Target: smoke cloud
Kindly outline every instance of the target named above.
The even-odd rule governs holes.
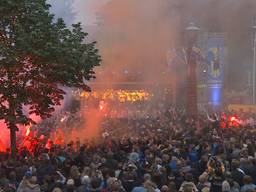
[[[90,36],[93,40],[97,40],[103,59],[102,66],[97,74],[98,80],[102,79],[110,81],[115,80],[108,77],[111,76],[118,80],[124,76],[119,73],[127,71],[142,79],[142,71],[145,80],[152,79],[156,81],[165,68],[166,57],[167,49],[183,44],[184,34],[184,30],[188,23],[193,21],[202,29],[200,33],[207,32],[222,32],[225,34],[226,54],[226,79],[227,87],[232,88],[243,88],[247,78],[247,71],[251,71],[252,55],[252,34],[251,27],[253,23],[253,18],[256,14],[256,0],[195,0],[191,1],[185,0],[47,0],[52,6],[52,11],[58,17],[62,17],[69,24],[80,21],[84,24],[85,30],[89,32]],[[237,76],[241,77],[238,82],[235,81]]]
[[[112,81],[124,78],[122,72],[127,71],[135,76],[144,80],[148,80],[159,81],[166,66],[166,54],[168,49],[183,45],[184,31],[189,22],[194,21],[201,29],[201,33],[206,32],[223,32],[225,36],[227,50],[226,55],[226,75],[227,85],[231,88],[237,88],[242,87],[246,79],[246,73],[251,67],[251,40],[252,32],[250,28],[253,23],[256,7],[256,0],[195,0],[191,1],[185,0],[92,0],[83,1],[79,0],[74,0],[74,9],[76,13],[76,19],[87,25],[85,28],[98,42],[103,59],[102,67],[96,78]],[[98,26],[88,26],[88,11],[91,19],[92,13],[96,13]],[[239,82],[234,81],[237,76],[245,78]],[[104,77],[102,72],[107,72]]]
[[[174,22],[169,19],[169,15],[167,7],[168,3],[164,0],[147,0],[147,2],[140,0],[119,1],[113,0],[101,7],[99,14],[101,19],[98,34],[99,49],[100,49],[103,59],[103,71],[107,74],[103,78],[115,81],[129,81],[130,78],[142,81],[158,82],[166,71],[167,67],[166,58],[167,51],[170,46],[174,44],[175,36],[172,26],[174,26]],[[102,78],[99,74],[98,79]]]

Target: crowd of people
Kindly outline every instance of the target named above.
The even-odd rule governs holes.
[[[11,158],[8,152],[0,154],[0,192],[123,192],[231,192],[256,192],[256,132],[253,114],[240,113],[236,118],[236,124],[230,124],[228,113],[209,116],[202,114],[196,119],[187,117],[184,111],[172,108],[168,109],[165,108],[146,115],[142,118],[118,118],[104,119],[100,140],[82,141],[76,140],[63,145],[53,144],[49,147],[45,147],[46,139],[41,141],[42,145],[33,153],[25,149],[21,150],[15,159]]]

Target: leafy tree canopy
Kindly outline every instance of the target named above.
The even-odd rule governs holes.
[[[28,115],[24,113],[23,106],[28,106],[30,115],[33,113],[44,118],[50,117],[54,110],[54,106],[59,104],[65,93],[60,87],[64,86],[81,88],[89,91],[91,89],[84,83],[94,77],[93,68],[100,64],[100,57],[98,51],[95,47],[95,42],[89,43],[84,43],[87,33],[83,32],[80,23],[72,25],[72,29],[68,29],[62,19],[54,20],[54,16],[49,11],[50,5],[46,3],[46,0],[1,0],[0,3],[0,119],[4,119],[10,129],[19,124],[28,124],[32,122]]]

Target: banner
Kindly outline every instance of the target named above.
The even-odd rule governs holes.
[[[208,82],[211,83],[221,83],[222,85],[224,78],[224,38],[222,37],[209,37],[208,39],[207,48],[207,52],[208,70]]]
[[[224,77],[224,38],[220,35],[218,36],[216,35],[212,37],[210,36],[208,37],[207,46],[207,53],[208,73],[208,101],[210,105],[216,106],[220,106],[222,103],[222,92]]]

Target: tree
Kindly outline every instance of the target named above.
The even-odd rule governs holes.
[[[93,67],[100,65],[100,58],[98,51],[95,47],[95,42],[89,43],[84,43],[87,33],[83,32],[80,23],[72,25],[72,29],[68,29],[62,19],[54,20],[54,16],[49,11],[50,5],[46,3],[46,0],[1,0],[0,3],[0,119],[4,120],[10,130],[10,134],[12,154],[15,155],[16,151],[16,137],[17,125],[26,125],[34,123],[24,111],[24,106],[27,106],[29,114],[35,114],[44,119],[50,117],[53,111],[55,105],[59,105],[64,96],[65,92],[61,87],[64,86],[80,88],[89,91],[91,90],[85,82],[94,77]]]

